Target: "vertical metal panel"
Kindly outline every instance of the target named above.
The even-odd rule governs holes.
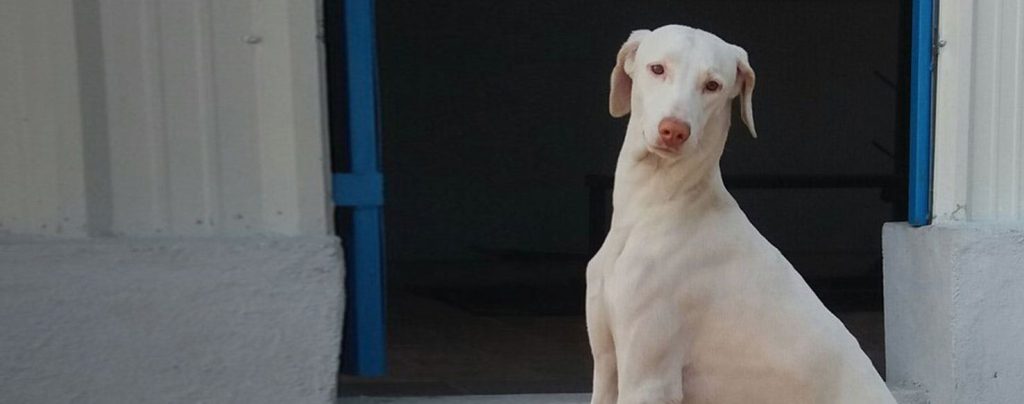
[[[254,48],[255,87],[258,94],[275,94],[273,97],[256,97],[256,113],[261,169],[261,188],[264,194],[262,216],[268,227],[282,229],[295,228],[298,215],[285,213],[296,211],[298,202],[297,182],[293,181],[298,167],[293,156],[283,155],[277,150],[296,150],[296,137],[287,135],[294,130],[294,112],[292,108],[294,97],[291,80],[281,80],[273,78],[289,76],[291,67],[290,59],[279,57],[274,47],[289,49],[291,44],[288,40],[289,26],[275,22],[288,20],[289,6],[287,2],[271,1],[259,1],[254,3],[252,35],[246,42],[254,42],[258,36],[260,42]]]
[[[107,103],[101,16],[99,0],[81,0],[73,3],[75,16],[75,30],[74,37],[77,53],[77,72],[81,118],[81,135],[84,169],[88,231],[89,235],[106,236],[111,234],[113,220],[109,137],[107,121]]]
[[[211,173],[212,163],[209,151],[213,116],[210,110],[212,106],[209,88],[211,76],[208,22],[208,9],[206,1],[194,1],[157,2],[158,17],[155,26],[159,27],[160,77],[158,81],[163,98],[168,104],[163,107],[163,143],[166,156],[176,158],[174,164],[166,164],[167,185],[165,196],[168,201],[167,224],[169,232],[178,235],[211,234],[215,227],[210,226],[216,206],[212,204],[215,187]]]
[[[10,1],[0,3],[0,46],[5,58],[0,61],[0,178],[0,231],[23,234],[56,234],[55,228],[74,235],[113,233],[122,236],[218,236],[325,234],[328,228],[318,49],[316,0],[279,1],[253,0],[83,0],[79,1]],[[83,120],[81,111],[104,115]],[[87,210],[93,223],[85,224]]]
[[[160,31],[156,2],[151,0],[131,2],[111,1],[101,2],[106,92],[107,96],[112,185],[113,233],[121,235],[151,235],[170,234],[167,228],[168,214],[166,197],[167,167],[164,137],[164,102],[159,81],[162,73]]]
[[[997,0],[987,4],[979,3],[975,13],[978,22],[975,37],[979,45],[988,44],[975,47],[975,74],[972,79],[973,103],[975,110],[971,132],[980,136],[971,139],[972,157],[988,156],[982,159],[972,158],[969,205],[972,218],[992,215],[995,210],[995,178],[992,174],[996,171],[998,162],[996,154],[997,148],[998,90],[996,86],[1000,83],[991,79],[999,74],[999,55],[991,51],[998,49],[1000,22],[998,6],[1001,1]]]
[[[1004,0],[978,1],[966,0],[962,2],[942,2],[940,32],[947,45],[939,55],[939,90],[936,107],[936,183],[935,195],[937,220],[952,221],[1004,221],[1019,222],[1024,219],[1024,161],[1024,128],[1022,122],[1024,111],[1024,0]]]
[[[1011,181],[1006,187],[1012,190],[1013,207],[1015,212],[1014,221],[1024,221],[1024,172],[1024,123],[1024,83],[1024,1],[1017,0],[1016,5],[1016,15],[1009,15],[1016,27],[1011,45],[1015,55],[1013,68],[1010,72],[1014,78],[1013,87],[1012,108],[1003,112],[1013,119],[1012,136],[1012,147],[1007,149],[1015,154],[1009,158],[1014,162],[1009,172],[1012,173]]]
[[[252,195],[262,195],[260,176],[258,134],[256,115],[256,105],[252,102],[257,96],[255,84],[254,46],[243,41],[247,35],[253,35],[251,29],[252,10],[247,1],[211,1],[212,46],[213,52],[214,111],[216,125],[214,136],[218,146],[218,165],[216,169],[221,188],[215,196],[220,214],[214,219],[219,229],[226,234],[245,234],[248,229],[261,227],[262,198],[253,198]]]
[[[33,34],[25,25],[22,15],[25,11],[24,3],[14,2],[0,2],[0,54],[4,55],[3,61],[0,65],[0,93],[7,96],[0,96],[0,179],[4,185],[0,190],[0,213],[4,214],[0,220],[0,232],[26,232],[31,226],[31,221],[22,213],[27,211],[24,197],[28,180],[21,170],[28,165],[25,161],[27,155],[22,152],[24,139],[27,135],[26,90],[23,78],[25,70],[31,62],[25,55],[26,37]]]
[[[931,217],[932,131],[933,45],[933,4],[931,0],[913,0],[912,28],[910,133],[909,202],[908,220],[911,224],[919,226],[930,223]]]
[[[948,222],[966,219],[967,188],[969,182],[968,171],[968,136],[971,124],[970,120],[971,112],[970,103],[972,87],[971,72],[973,67],[972,54],[974,10],[974,0],[952,2],[944,1],[939,3],[938,34],[945,44],[938,53],[936,74],[935,115],[932,210],[935,222]]]
[[[1021,220],[1024,212],[1021,195],[1021,184],[1022,134],[1021,119],[1024,84],[1022,77],[1022,46],[1024,46],[1022,12],[1022,0],[999,0],[998,1],[976,2],[974,42],[971,111],[973,115],[970,140],[971,157],[968,205],[968,219],[978,221]]]
[[[80,112],[78,103],[73,16],[71,3],[52,1],[0,2],[0,78],[0,233],[19,233],[61,236],[78,236],[86,234],[86,216]]]

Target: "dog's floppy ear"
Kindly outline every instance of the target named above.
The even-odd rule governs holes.
[[[741,85],[740,94],[740,98],[741,116],[742,120],[747,127],[752,137],[757,138],[754,122],[752,108],[752,97],[755,84],[755,74],[749,63],[747,52],[736,45],[738,51],[737,76],[737,82]]]
[[[611,74],[611,83],[609,101],[609,112],[614,117],[622,117],[631,112],[631,98],[633,66],[636,52],[642,39],[652,31],[646,30],[637,30],[632,32],[628,39],[622,46],[617,56],[616,64]]]

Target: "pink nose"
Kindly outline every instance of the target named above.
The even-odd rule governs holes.
[[[690,135],[690,126],[688,123],[672,118],[665,118],[660,123],[658,127],[660,140],[664,146],[672,149],[676,149],[686,141]]]

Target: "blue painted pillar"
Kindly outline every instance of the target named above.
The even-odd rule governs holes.
[[[929,224],[931,220],[931,198],[933,141],[933,112],[935,59],[934,36],[935,24],[934,0],[913,0],[912,9],[910,107],[909,171],[908,220],[911,225],[920,226]]]
[[[348,235],[346,256],[347,260],[346,288],[348,306],[343,351],[343,370],[348,373],[364,376],[380,376],[386,373],[385,295],[382,238],[383,179],[379,169],[376,52],[373,0],[344,0],[348,97],[349,149],[351,161],[351,173],[335,174],[333,180],[334,198],[336,205],[352,207],[352,223]]]

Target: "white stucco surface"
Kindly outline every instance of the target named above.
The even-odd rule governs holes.
[[[883,237],[887,382],[895,386],[923,391],[930,403],[1018,403],[1024,394],[1024,310],[1024,232],[1019,228],[989,224],[934,225],[915,229],[901,223],[889,223],[883,228]]]
[[[61,241],[0,239],[0,403],[334,403],[341,327],[343,273],[340,246],[335,237],[300,237],[296,238],[181,239]]]

